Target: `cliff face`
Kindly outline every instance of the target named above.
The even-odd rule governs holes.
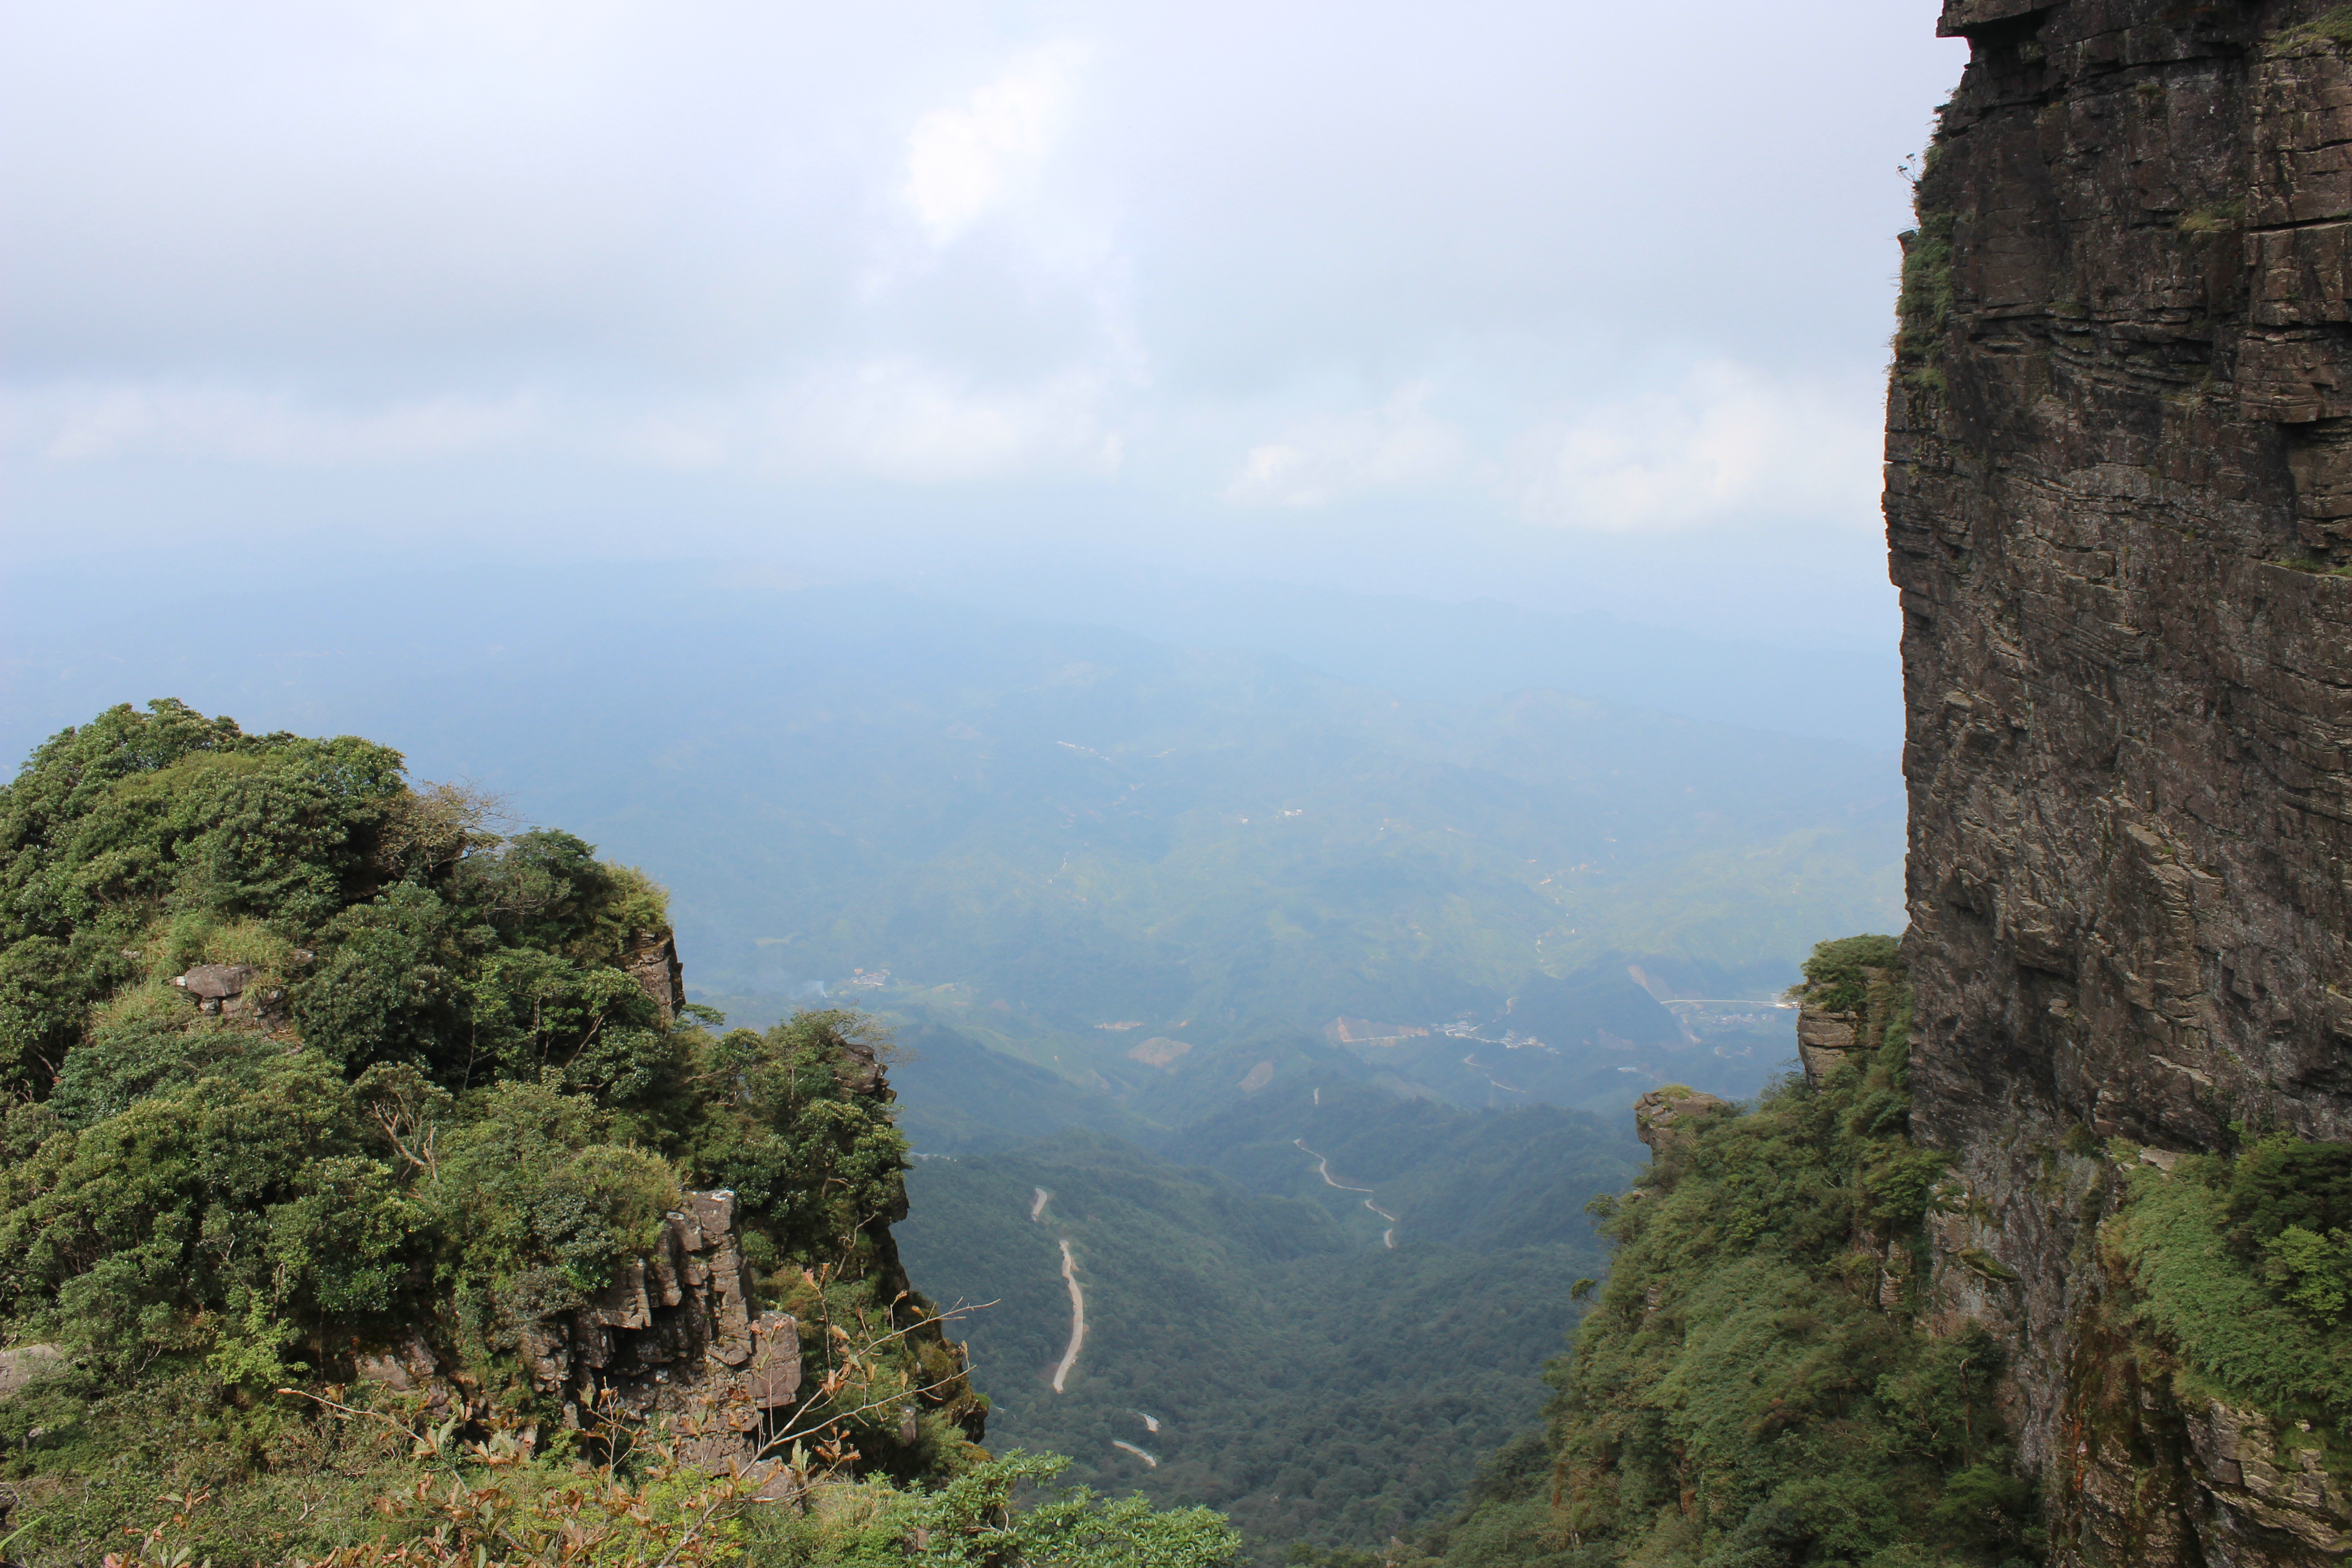
[[[1939,125],[1906,250],[1904,319],[1888,405],[1886,521],[1905,617],[1915,1129],[1957,1160],[1935,1228],[1933,1312],[1987,1323],[2007,1343],[2023,1463],[2043,1479],[2056,1561],[2160,1563],[2336,1562],[2349,1543],[2341,1494],[2281,1429],[2224,1402],[2189,1395],[2131,1319],[2099,1232],[2127,1194],[2115,1151],[2146,1146],[2149,1163],[2232,1146],[2232,1126],[2352,1139],[2352,14],[2311,4],[1948,0],[1941,27],[1970,40],[1971,62]]]

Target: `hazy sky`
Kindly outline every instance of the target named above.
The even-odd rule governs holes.
[[[752,558],[814,571],[1065,556],[1541,603],[1581,595],[1648,619],[1703,619],[1814,577],[1829,620],[1885,610],[1875,510],[1880,386],[1907,188],[1896,170],[1958,76],[1964,47],[1935,38],[1932,0],[1816,0],[1811,4],[137,4],[8,5],[0,74],[0,431],[8,557],[21,563],[173,545],[506,561],[539,552]]]

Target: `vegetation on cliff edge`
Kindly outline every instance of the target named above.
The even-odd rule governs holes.
[[[645,1255],[688,1190],[728,1188],[753,1300],[795,1315],[811,1385],[793,1415],[811,1436],[794,1471],[838,1486],[929,1487],[978,1462],[979,1400],[933,1310],[903,1279],[887,1226],[904,1213],[905,1149],[875,1068],[877,1041],[854,1014],[807,1013],[767,1031],[715,1033],[716,1014],[673,1005],[664,893],[563,832],[498,833],[492,802],[463,789],[410,787],[398,753],[363,740],[257,735],[167,701],[114,709],[43,745],[0,798],[0,1340],[33,1381],[0,1405],[9,1551],[33,1563],[83,1562],[165,1510],[175,1516],[140,1549],[232,1563],[407,1550],[417,1563],[496,1516],[478,1561],[574,1561],[589,1515],[679,1529],[717,1551],[747,1499],[682,1460],[641,1464],[666,1438],[574,1414],[529,1372],[533,1328],[585,1307]],[[362,1357],[421,1334],[454,1384],[452,1409],[357,1377]],[[1191,1557],[1215,1557],[1206,1525],[1183,1534]]]
[[[2145,1163],[2129,1149],[2120,1213],[2101,1232],[2102,1248],[2120,1274],[2126,1313],[2143,1328],[2159,1362],[2173,1362],[2175,1391],[2193,1402],[2210,1399],[2270,1416],[2279,1439],[2291,1447],[2326,1446],[2332,1470],[2352,1470],[2352,1145],[2314,1142],[2275,1132],[2248,1140],[2232,1154],[2182,1157],[2168,1173]]]
[[[1818,948],[1807,973],[1822,1002],[1864,1010],[1863,1048],[1817,1089],[1790,1078],[1749,1108],[1734,1108],[1661,1140],[1647,1180],[1628,1194],[1594,1202],[1618,1247],[1608,1279],[1568,1355],[1551,1363],[1549,1426],[1490,1459],[1467,1511],[1422,1544],[1449,1568],[1539,1563],[1562,1568],[1758,1568],[1830,1563],[1908,1568],[2038,1562],[2035,1499],[2012,1472],[2012,1452],[1994,1401],[1999,1352],[1980,1330],[1937,1337],[1916,1319],[1924,1221],[1943,1159],[1907,1136],[1909,996],[1890,938],[1859,938]]]

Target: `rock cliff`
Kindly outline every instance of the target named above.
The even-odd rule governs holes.
[[[1990,1325],[2010,1351],[2009,1398],[2025,1466],[2043,1482],[2054,1563],[2252,1563],[2340,1561],[2352,1519],[2309,1424],[2241,1407],[2181,1376],[2179,1346],[2149,1328],[2107,1230],[2133,1191],[2120,1150],[2154,1181],[2180,1154],[2227,1154],[2263,1129],[2339,1142],[2352,1127],[2352,11],[2309,4],[1947,0],[1941,29],[1969,40],[1967,74],[1941,115],[1918,191],[1887,415],[1886,524],[1905,621],[1915,1130],[1956,1161],[1933,1225],[1932,1316]]]
[[[800,1400],[803,1379],[801,1325],[789,1314],[752,1307],[731,1192],[690,1192],[685,1208],[668,1215],[652,1252],[624,1268],[612,1284],[586,1307],[525,1326],[518,1356],[534,1391],[560,1401],[564,1426],[575,1428],[620,1413],[638,1421],[666,1417],[685,1433],[685,1458],[711,1468],[759,1466],[764,1480],[782,1472],[769,1442]],[[355,1373],[399,1394],[420,1394],[436,1414],[481,1418],[489,1413],[477,1379],[435,1351],[425,1332],[413,1328],[392,1344],[355,1354]],[[905,1400],[903,1420],[913,1424],[919,1395]]]

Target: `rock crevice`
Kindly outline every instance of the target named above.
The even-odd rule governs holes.
[[[535,1392],[561,1400],[563,1426],[574,1427],[619,1415],[639,1424],[668,1417],[679,1430],[699,1429],[686,1441],[690,1460],[712,1468],[757,1459],[772,1418],[798,1404],[803,1381],[799,1324],[789,1314],[752,1310],[730,1192],[688,1193],[685,1208],[668,1214],[655,1247],[646,1258],[623,1265],[609,1286],[590,1302],[568,1313],[523,1325],[518,1349],[524,1371]],[[357,1356],[356,1374],[401,1393],[418,1393],[435,1410],[479,1417],[463,1374],[446,1366],[421,1332],[412,1330],[395,1342]]]

